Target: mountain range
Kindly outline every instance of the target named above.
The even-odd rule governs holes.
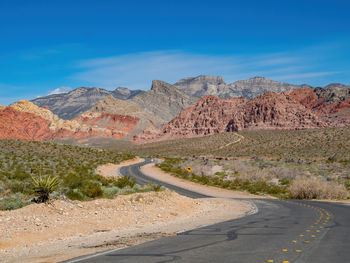
[[[51,95],[30,101],[20,101],[7,107],[0,107],[0,139],[46,140],[61,139],[74,139],[80,142],[87,138],[106,138],[130,140],[140,143],[159,140],[199,136],[250,129],[304,129],[350,125],[350,87],[342,84],[331,84],[325,87],[312,87],[308,85],[294,85],[275,81],[260,77],[235,82],[227,85],[221,77],[209,76],[197,76],[199,77],[182,79],[173,85],[159,80],[153,80],[150,91],[133,91],[126,88],[118,88],[112,92],[98,88],[79,88],[68,93]]]
[[[305,84],[303,85],[295,85],[287,83],[271,80],[267,78],[261,77],[256,77],[245,80],[241,80],[230,84],[226,84],[223,78],[218,76],[199,76],[194,78],[188,78],[182,79],[175,83],[174,85],[176,88],[194,96],[201,97],[209,95],[214,95],[221,98],[238,97],[243,97],[251,99],[266,92],[283,92],[292,90],[296,89],[307,88],[311,88],[311,86]]]
[[[53,113],[57,115],[61,118],[67,120],[72,119],[76,117],[92,107],[96,103],[110,96],[115,97],[113,98],[124,100],[130,99],[145,92],[141,90],[130,90],[126,88],[117,87],[114,91],[110,91],[103,89],[95,87],[93,88],[81,87],[67,93],[55,94],[37,98],[31,101],[35,104],[40,107],[46,107],[50,109]]]

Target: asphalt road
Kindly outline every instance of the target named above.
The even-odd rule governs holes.
[[[228,221],[196,229],[176,235],[178,236],[164,238],[119,250],[113,250],[85,257],[74,259],[66,262],[100,263],[105,262],[218,262],[245,262],[249,263],[262,262],[297,262],[324,263],[350,262],[350,205],[323,202],[301,201],[265,200],[252,200],[259,209],[257,213],[243,218]],[[136,178],[139,183],[151,182],[163,184],[140,173],[139,169],[144,163],[123,168],[120,173],[127,174]],[[169,185],[164,185],[182,194],[196,198],[204,197],[199,194]]]

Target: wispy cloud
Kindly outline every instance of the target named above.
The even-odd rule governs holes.
[[[84,85],[96,86],[110,89],[119,86],[125,86],[136,89],[149,89],[152,79],[160,79],[168,82],[173,83],[182,78],[203,75],[220,75],[229,83],[238,80],[258,76],[263,76],[272,78],[281,81],[289,81],[293,83],[300,83],[309,82],[321,77],[339,73],[336,71],[329,71],[319,70],[315,67],[319,58],[309,51],[282,52],[270,54],[261,54],[245,56],[235,55],[214,55],[187,53],[180,51],[169,50],[165,51],[148,52],[83,60],[76,63],[76,68],[80,71],[69,78],[85,83]]]
[[[63,93],[67,93],[71,91],[72,89],[71,87],[67,87],[64,86],[57,88],[54,90],[49,92],[48,95],[59,94]]]

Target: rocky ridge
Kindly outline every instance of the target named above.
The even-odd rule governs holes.
[[[194,103],[198,100],[198,98],[188,95],[182,91],[167,83],[159,80],[153,80],[151,90],[144,93],[135,97],[130,101],[139,107],[158,117],[164,122],[170,121],[173,118],[182,110]]]
[[[350,86],[339,84],[331,84],[323,88],[307,89],[294,90],[287,93],[290,96],[295,100],[303,105],[314,113],[322,118],[338,124],[339,125],[350,125]]]
[[[140,119],[138,117],[125,115],[106,113],[97,114],[93,117],[84,115],[74,120],[63,120],[46,108],[39,107],[31,102],[24,100],[11,105],[5,108],[0,111],[0,139],[38,140],[41,141],[67,138],[72,139],[78,139],[94,137],[101,138],[109,138],[120,139],[129,135],[137,125]]]
[[[267,92],[283,92],[295,89],[310,88],[310,85],[295,85],[287,83],[271,80],[267,78],[261,77],[256,77],[245,80],[241,80],[230,84],[226,84],[223,78],[218,76],[201,76],[203,75],[193,78],[186,78],[181,80],[174,84],[175,87],[189,94],[194,96],[201,97],[209,95],[214,95],[221,98],[238,97],[244,97],[250,99]]]
[[[96,103],[110,96],[114,97],[118,99],[130,99],[134,97],[143,93],[145,91],[137,90],[129,90],[126,88],[118,88],[113,91],[109,91],[107,90],[94,87],[94,88],[81,87],[67,93],[55,94],[43,97],[37,98],[31,101],[35,104],[40,107],[46,107],[51,110],[54,114],[58,115],[62,119],[68,120],[74,118],[86,111],[90,109]]]
[[[113,135],[110,137],[114,138],[118,136],[129,137],[141,132],[145,129],[152,126],[160,127],[163,122],[157,117],[145,111],[128,101],[118,100],[113,97],[109,97],[97,103],[89,110],[74,119],[82,125],[86,125],[94,127],[98,127],[102,129],[106,128],[112,130]]]
[[[40,108],[31,102],[26,100],[23,100],[4,108],[0,112],[0,139],[39,140],[37,141],[50,140],[67,137],[72,138],[76,138],[87,137],[95,135],[97,132],[89,127],[82,127],[78,122],[70,120],[63,120],[61,119],[46,108]]]
[[[225,132],[239,131],[249,129],[307,129],[325,127],[332,125],[320,119],[309,109],[298,103],[290,96],[283,94],[268,92],[253,99],[235,98],[222,99],[212,95],[201,98],[197,103],[189,107],[168,123],[164,125],[159,130],[146,130],[141,134],[133,138],[137,142],[146,142],[176,138],[183,138],[208,135]]]

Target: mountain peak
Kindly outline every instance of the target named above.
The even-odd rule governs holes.
[[[172,89],[174,90],[174,87],[170,84],[160,80],[153,80],[152,83],[151,90],[156,91],[162,91]]]
[[[132,102],[141,108],[146,110],[151,113],[161,118],[164,122],[170,120],[177,115],[180,111],[194,103],[198,99],[191,96],[178,89],[172,85],[163,81],[157,80],[153,80],[151,90],[144,93],[133,98]]]

